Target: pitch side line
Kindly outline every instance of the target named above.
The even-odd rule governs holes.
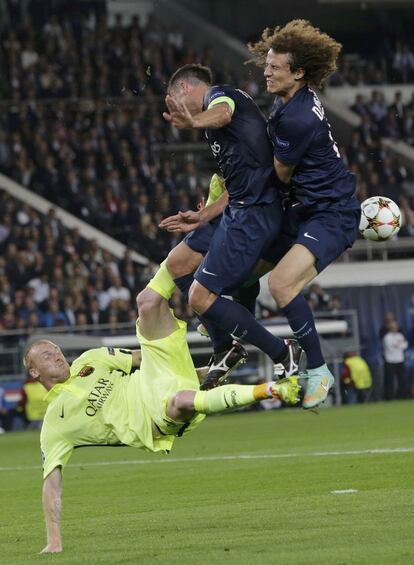
[[[240,460],[283,459],[294,458],[319,457],[346,456],[363,455],[375,455],[407,453],[414,453],[414,447],[406,448],[392,448],[343,451],[334,451],[301,453],[261,454],[248,454],[215,456],[172,458],[164,457],[159,459],[143,460],[132,460],[110,461],[68,464],[66,467],[77,468],[109,466],[114,465],[141,465],[185,463],[194,462],[225,461]],[[38,470],[42,467],[34,465],[31,466],[0,467],[0,472],[30,470]]]

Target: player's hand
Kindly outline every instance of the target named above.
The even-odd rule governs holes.
[[[56,543],[50,542],[52,543],[48,543],[46,547],[39,553],[41,554],[58,553],[62,552],[62,546],[60,543]]]
[[[169,112],[163,112],[164,119],[179,129],[186,129],[194,127],[194,122],[193,118],[185,104],[172,97],[171,95],[167,95],[165,99],[166,104]]]
[[[169,232],[176,232],[187,233],[196,229],[201,225],[201,219],[199,211],[191,211],[179,212],[175,215],[167,217],[160,222],[159,227]]]

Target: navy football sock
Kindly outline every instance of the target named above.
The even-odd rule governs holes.
[[[325,363],[321,350],[320,342],[318,334],[316,330],[313,314],[306,300],[303,295],[299,294],[286,306],[282,309],[287,319],[295,337],[302,348],[305,352],[307,357],[307,368],[311,369],[319,367]]]
[[[269,355],[273,361],[277,362],[286,355],[287,347],[283,340],[274,336],[262,326],[244,306],[236,302],[220,297],[218,297],[212,305],[204,312],[203,317],[214,323],[230,333],[235,337],[242,339],[254,345]]]
[[[227,350],[231,348],[233,339],[228,332],[224,330],[219,326],[217,326],[209,320],[200,315],[198,317],[201,322],[206,328],[209,334],[209,336],[212,342],[214,353],[218,353]],[[193,273],[174,279],[174,282],[181,291],[187,303],[188,303],[188,298],[189,290],[194,279]]]
[[[227,350],[231,348],[233,343],[233,339],[229,332],[219,327],[214,323],[211,320],[207,319],[202,315],[198,315],[198,318],[208,331],[210,339],[211,339],[214,353],[220,353]]]

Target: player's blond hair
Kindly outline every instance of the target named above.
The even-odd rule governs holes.
[[[283,27],[267,28],[263,31],[261,41],[249,44],[248,48],[256,57],[253,61],[259,66],[264,66],[267,53],[271,49],[276,53],[285,53],[291,55],[290,67],[292,72],[303,68],[304,74],[304,79],[311,87],[320,88],[326,80],[337,68],[337,58],[343,46],[327,34],[322,32],[308,21],[301,19],[296,19],[289,22]]]

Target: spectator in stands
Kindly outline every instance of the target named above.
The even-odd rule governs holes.
[[[378,124],[380,132],[382,131],[382,127],[384,122],[387,115],[387,106],[384,95],[381,91],[377,90],[372,90],[371,97],[366,106],[369,113],[376,124]]]
[[[318,311],[319,310],[328,310],[330,305],[331,297],[326,291],[324,291],[320,285],[316,283],[310,285],[308,293],[306,297],[314,306],[314,310]]]
[[[0,435],[4,433],[8,430],[10,429],[10,424],[8,414],[8,410],[6,406],[5,395],[5,391],[0,385]]]
[[[44,400],[45,394],[45,388],[35,379],[29,376],[28,376],[23,386],[23,393],[22,404],[29,429],[37,429],[41,427],[44,415],[45,415],[47,404]]]
[[[395,316],[393,312],[391,311],[387,311],[389,312],[386,312],[383,319],[383,323],[379,331],[379,337],[381,342],[382,342],[384,335],[388,333],[390,329],[391,323],[396,322]]]
[[[403,221],[403,225],[400,231],[402,236],[406,235],[409,236],[414,236],[414,211],[412,207],[408,198],[404,195],[399,197],[399,205],[402,213]]]
[[[350,109],[362,117],[368,114],[368,109],[367,105],[365,101],[364,95],[363,95],[359,93],[356,95],[354,104],[350,106]]]
[[[406,83],[411,81],[413,77],[414,69],[414,55],[410,48],[407,44],[398,41],[396,45],[396,49],[394,54],[392,66],[396,82],[401,82]]]
[[[355,352],[349,352],[344,355],[343,370],[341,378],[346,392],[347,404],[363,403],[369,400],[372,384],[372,376],[369,366],[363,358]]]
[[[399,327],[396,321],[390,321],[388,330],[384,335],[382,340],[383,352],[385,361],[384,372],[384,396],[385,400],[391,400],[396,397],[399,398],[407,398],[408,394],[405,372],[405,351],[408,347],[408,343],[404,336],[400,331]]]

